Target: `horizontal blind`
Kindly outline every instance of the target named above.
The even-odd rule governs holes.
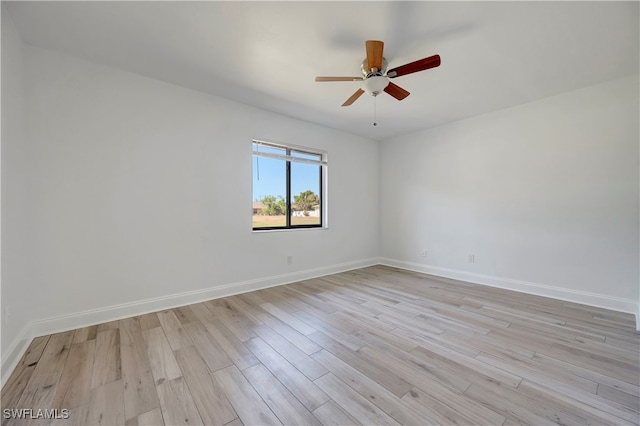
[[[285,145],[281,145],[273,143],[255,140],[253,142],[253,155],[263,157],[307,164],[325,165],[328,163],[323,160],[323,153],[300,149],[293,148]],[[320,158],[318,159],[302,158],[291,155],[260,151],[260,147],[280,149],[287,151],[303,154],[317,156]]]

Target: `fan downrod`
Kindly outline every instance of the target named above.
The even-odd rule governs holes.
[[[361,71],[363,75],[364,79],[368,78],[372,76],[382,76],[386,73],[388,64],[385,58],[382,59],[382,69],[378,70],[378,69],[374,67],[370,69],[368,67],[368,62],[366,57],[361,64]]]

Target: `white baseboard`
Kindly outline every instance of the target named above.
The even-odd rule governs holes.
[[[276,286],[379,264],[378,258],[371,258],[357,261],[349,262],[268,277],[222,285],[200,290],[192,291],[111,306],[31,321],[26,324],[13,342],[2,356],[1,365],[1,381],[3,387],[34,337],[52,334],[102,323],[200,302]]]
[[[634,314],[636,318],[636,330],[640,331],[640,303],[631,299],[627,299],[599,294],[535,283],[450,269],[387,258],[380,258],[380,264],[442,277],[520,292],[534,295],[552,298],[622,312]]]
[[[1,386],[4,387],[10,375],[15,368],[18,362],[26,351],[34,336],[30,336],[29,324],[26,324],[21,330],[16,338],[5,352],[3,351],[1,359],[1,369],[2,375]]]

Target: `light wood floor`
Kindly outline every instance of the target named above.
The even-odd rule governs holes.
[[[53,424],[202,424],[229,425],[402,424],[639,424],[639,335],[635,330],[633,316],[585,306],[377,266],[288,285],[36,338],[2,391],[2,408],[68,409],[71,418],[55,420]],[[3,420],[3,424],[21,424],[20,420]]]

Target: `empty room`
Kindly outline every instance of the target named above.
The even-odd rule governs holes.
[[[640,2],[629,2],[170,1],[1,1],[1,425],[322,425],[544,425],[639,425],[640,416]]]

